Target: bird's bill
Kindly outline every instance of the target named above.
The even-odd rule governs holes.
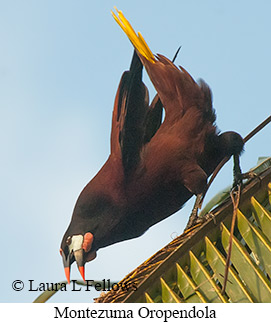
[[[80,273],[84,281],[85,281],[85,273],[84,266],[85,262],[84,257],[84,253],[85,253],[83,249],[79,249],[79,250],[74,251],[74,255],[75,259],[76,262]]]
[[[64,267],[65,274],[68,284],[70,284],[70,267]]]
[[[96,258],[96,251],[91,252],[89,253],[85,253],[84,249],[80,249],[67,255],[67,259],[64,252],[61,252],[64,268],[65,274],[68,284],[70,284],[70,268],[71,264],[74,260],[70,260],[74,257],[79,271],[84,281],[85,281],[85,271],[84,267],[85,263],[91,261]]]
[[[96,258],[96,251],[91,252],[87,254],[83,249],[81,249],[74,252],[75,259],[78,267],[78,269],[79,271],[84,281],[85,281],[85,269],[84,267],[85,263],[90,261]]]
[[[84,281],[85,281],[85,270],[84,266],[78,266],[79,271]]]
[[[71,259],[73,255],[69,253],[67,256],[66,258],[66,256],[62,249],[60,249],[60,254],[62,257],[63,263],[65,274],[68,284],[70,284],[70,267],[71,263],[70,259]]]
[[[84,236],[80,235],[76,235],[72,237],[70,242],[68,246],[68,254],[64,252],[60,248],[60,253],[62,257],[63,261],[64,269],[67,281],[70,285],[70,267],[73,262],[76,261],[77,266],[80,273],[85,282],[85,271],[84,267],[85,263],[95,259],[96,255],[96,251],[90,251],[92,246],[93,239],[94,239],[93,235],[88,231]]]

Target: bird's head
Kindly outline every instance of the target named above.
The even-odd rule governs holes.
[[[62,257],[65,273],[68,283],[70,283],[70,267],[73,262],[76,262],[79,271],[83,279],[85,280],[85,272],[84,267],[85,263],[95,259],[96,255],[96,250],[92,250],[94,237],[91,232],[87,232],[75,234],[70,234],[68,229],[64,236],[61,244],[60,253]]]
[[[68,283],[70,280],[70,267],[75,261],[83,279],[85,280],[85,274],[84,265],[88,262],[96,258],[96,253],[99,249],[121,240],[117,234],[119,226],[119,209],[115,207],[111,199],[98,190],[94,184],[95,182],[91,181],[84,189],[81,193],[76,203],[73,213],[71,221],[62,239],[60,250]]]

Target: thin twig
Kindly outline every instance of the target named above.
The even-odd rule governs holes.
[[[271,116],[268,117],[259,125],[248,134],[244,139],[245,144],[248,140],[249,140],[261,130],[269,123],[271,122]]]
[[[237,210],[239,205],[241,192],[241,187],[240,183],[237,187],[237,191],[231,191],[230,195],[232,200],[233,206],[233,214],[232,218],[231,227],[230,233],[228,250],[226,262],[225,267],[224,279],[223,283],[222,292],[221,290],[222,295],[225,293],[229,270],[231,256],[232,246],[233,236],[235,225],[237,214]]]

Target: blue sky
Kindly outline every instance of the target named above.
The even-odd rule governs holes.
[[[57,282],[65,279],[59,249],[61,238],[69,222],[75,202],[82,188],[97,172],[108,157],[112,109],[115,94],[121,75],[129,66],[133,50],[132,46],[112,17],[110,11],[115,5],[124,12],[136,30],[141,31],[153,52],[172,57],[178,47],[183,46],[176,63],[185,67],[195,79],[202,78],[212,87],[218,127],[221,131],[234,130],[244,136],[270,114],[270,75],[271,70],[270,19],[271,5],[269,1],[175,1],[88,1],[54,0],[28,1],[0,1],[0,100],[1,184],[0,188],[2,229],[1,234],[2,264],[0,268],[1,286],[0,302],[32,302],[40,292],[28,292],[28,280],[33,279],[37,285],[42,282]],[[193,204],[190,200],[182,210],[152,228],[142,237],[114,245],[99,251],[97,259],[86,266],[86,278],[91,279],[104,279],[119,280],[183,230]],[[259,156],[270,156],[271,127],[269,126],[247,144],[241,161],[244,172],[255,165]],[[88,302],[99,295],[93,292],[62,292],[53,297],[53,302]],[[228,162],[208,193],[207,199],[232,182],[232,162]],[[27,288],[20,292],[13,291],[10,284],[17,279],[24,281]],[[72,279],[80,278],[77,269],[73,266]],[[154,92],[146,75],[145,80],[152,97]]]

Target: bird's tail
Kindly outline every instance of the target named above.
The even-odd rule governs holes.
[[[111,12],[114,18],[119,25],[128,37],[131,42],[137,51],[150,62],[155,63],[156,60],[154,56],[146,42],[139,31],[137,35],[136,33],[129,22],[125,17],[122,12],[115,7],[114,7],[116,11],[116,15],[112,10]]]

